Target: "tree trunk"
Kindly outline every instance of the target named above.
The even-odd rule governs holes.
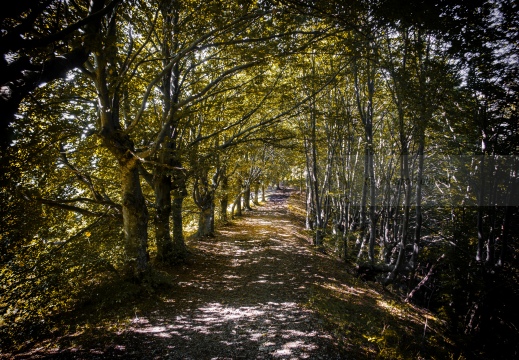
[[[513,211],[513,207],[509,203],[509,199],[508,199],[504,217],[501,229],[501,248],[499,258],[497,264],[499,266],[503,266],[505,261],[506,254],[508,249],[508,232],[510,220]],[[510,197],[510,194],[507,195]]]
[[[171,260],[173,256],[173,245],[170,232],[171,196],[171,178],[162,174],[157,176],[154,182],[154,188],[156,213],[154,221],[157,252],[157,260],[161,262],[167,262]]]
[[[305,229],[308,230],[312,230],[315,228],[314,227],[315,209],[313,208],[313,204],[312,200],[313,196],[313,192],[312,187],[308,186],[307,188],[306,195],[306,208]]]
[[[236,208],[236,216],[242,216],[242,196],[243,192],[241,190],[241,185],[239,191],[239,192],[233,204],[231,211],[231,216],[234,217],[235,215],[234,211],[235,211]]]
[[[495,155],[491,153],[490,158],[489,171],[493,181],[490,194],[490,203],[493,207],[490,218],[490,226],[488,238],[486,245],[486,259],[485,261],[487,265],[494,266],[495,262],[495,242],[497,222],[497,217],[498,209],[496,205],[495,207],[496,202],[497,192],[497,177],[495,165]]]
[[[376,192],[374,172],[374,162],[373,153],[374,152],[370,151],[369,157],[369,161],[370,185],[370,233],[368,253],[369,259],[371,264],[374,264],[375,255],[374,254],[374,249],[376,238],[377,219],[376,214]]]
[[[113,55],[117,54],[115,41],[113,41],[116,30],[115,26],[108,27],[104,45],[107,51],[94,54],[95,70],[93,74],[99,108],[98,133],[104,145],[117,161],[121,174],[121,190],[123,221],[125,257],[124,262],[124,273],[127,278],[136,281],[141,281],[148,270],[148,255],[147,251],[148,231],[148,212],[141,187],[139,173],[139,159],[135,154],[135,148],[134,143],[128,135],[121,131],[120,112],[120,90],[109,88],[108,73],[117,74],[117,68],[113,65],[117,62]]]
[[[220,214],[221,220],[225,222],[228,220],[227,215],[227,209],[229,204],[228,191],[228,178],[225,174],[224,176],[222,176],[221,184],[222,188],[222,193],[220,201]]]
[[[214,196],[218,182],[219,171],[217,171],[212,179],[212,183],[209,183],[207,169],[201,169],[201,172],[196,176],[193,188],[193,199],[199,210],[199,219],[198,224],[197,237],[214,236],[214,212],[215,208],[214,201]]]
[[[251,197],[251,189],[250,182],[248,181],[246,181],[245,189],[243,195],[243,205],[245,210],[251,211],[252,209],[250,205]]]
[[[317,123],[316,125],[317,117],[316,100],[314,95],[311,102],[310,125],[311,136],[310,141],[311,160],[310,173],[311,183],[313,187],[313,205],[315,212],[315,231],[314,246],[321,246],[322,242],[323,232],[322,214],[321,203],[319,195],[319,183],[317,161],[317,142],[316,131]],[[312,56],[312,79],[315,79],[315,60]]]
[[[227,197],[220,199],[220,206],[221,216],[221,220],[224,222],[228,221],[227,211],[228,205],[228,199]]]
[[[411,255],[410,264],[413,273],[411,278],[414,278],[414,272],[416,268],[418,260],[419,250],[419,246],[421,238],[422,220],[422,192],[423,180],[424,158],[425,136],[423,132],[420,135],[418,153],[418,166],[416,184],[416,207],[415,211],[416,217],[416,224],[414,236],[413,246],[413,250]]]
[[[171,210],[171,214],[173,227],[173,253],[172,262],[182,262],[186,257],[188,253],[185,243],[184,239],[183,230],[183,202],[186,195],[185,191],[173,191],[173,198]]]
[[[306,166],[307,170],[306,183],[306,213],[305,230],[313,230],[314,228],[315,211],[314,204],[314,193],[311,176],[311,158],[309,154],[309,146],[308,141],[306,138],[304,142],[305,148]]]
[[[486,183],[486,168],[485,158],[487,151],[488,139],[486,127],[487,119],[487,111],[486,104],[481,104],[476,114],[476,123],[481,123],[480,130],[482,134],[481,145],[481,155],[479,173],[480,179],[480,185],[478,197],[477,231],[477,236],[478,240],[476,254],[476,261],[480,262],[483,260],[484,244],[483,224],[485,199],[486,195],[485,193]]]
[[[185,188],[185,175],[180,171],[172,176],[161,174],[164,170],[156,166],[155,171],[159,179],[155,186],[157,213],[155,227],[159,261],[175,263],[183,261],[187,254],[183,233],[183,223],[182,205],[187,192]],[[177,169],[182,169],[182,164],[179,158],[177,143],[178,129],[178,116],[176,116],[176,110],[172,110],[178,103],[181,92],[179,81],[180,77],[180,68],[178,62],[170,70],[163,73],[161,88],[163,96],[162,118],[166,120],[167,134],[160,150],[159,157],[160,163],[167,167],[173,167]],[[167,67],[171,57],[175,55],[179,46],[179,31],[178,27],[179,17],[179,8],[176,2],[165,2],[161,8],[163,23],[162,31],[163,39],[161,46],[163,58],[163,68]],[[170,220],[170,215],[173,227],[171,235]]]
[[[365,231],[366,227],[367,207],[367,200],[368,186],[370,181],[369,176],[369,172],[368,155],[369,151],[367,143],[365,146],[364,159],[364,181],[362,187],[362,191],[360,207],[360,220],[359,239],[356,241],[360,242],[360,246],[359,251],[357,257],[358,261],[361,258],[365,244]]]
[[[260,184],[259,182],[255,182],[254,187],[254,194],[255,194],[253,202],[255,205],[259,205],[259,190]]]
[[[148,213],[143,194],[141,188],[138,168],[135,160],[132,155],[127,155],[132,157],[121,165],[122,204],[123,206],[123,225],[125,237],[125,267],[124,272],[128,278],[141,280],[148,269],[148,260],[147,245],[148,235],[147,231],[148,221]]]
[[[404,210],[402,228],[402,232],[399,245],[399,250],[396,262],[391,272],[384,282],[385,285],[393,282],[404,265],[406,254],[407,239],[408,235],[410,211],[411,189],[411,183],[409,169],[408,159],[407,146],[403,146],[404,150],[404,153],[401,158],[402,166],[402,177],[401,181],[404,187]]]
[[[235,200],[236,208],[236,215],[238,216],[242,216],[242,193],[240,193],[237,197],[236,202]]]
[[[344,225],[342,231],[342,236],[344,243],[344,249],[343,254],[345,261],[347,261],[349,246],[349,240],[350,236],[349,229],[349,221],[348,221],[350,214],[350,203],[348,200],[345,205]]]
[[[480,184],[478,204],[477,223],[477,240],[478,238],[476,257],[476,261],[482,261],[483,257],[484,245],[483,224],[484,208],[484,203],[485,191],[484,193],[485,185],[485,164],[484,159],[485,155],[482,154],[480,164]]]
[[[211,201],[211,204],[207,204],[205,207],[200,210],[199,215],[197,237],[210,237],[214,236],[214,206]]]
[[[418,56],[419,65],[418,70],[419,88],[420,110],[420,115],[418,121],[418,164],[416,190],[416,224],[414,238],[412,256],[411,254],[410,264],[412,272],[409,280],[414,281],[415,271],[417,267],[421,237],[422,224],[423,220],[422,211],[422,188],[424,181],[423,177],[424,169],[425,134],[430,117],[432,116],[430,107],[434,103],[428,100],[428,96],[431,92],[428,85],[427,76],[429,72],[429,68],[430,46],[427,40],[423,40],[421,30],[418,33],[418,41],[421,46],[424,41],[424,45],[425,52],[422,58],[422,52]]]

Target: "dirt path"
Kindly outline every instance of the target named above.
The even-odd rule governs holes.
[[[324,258],[311,250],[301,227],[287,212],[287,200],[290,192],[271,192],[268,201],[232,224],[218,229],[216,237],[198,241],[192,264],[178,271],[174,287],[162,293],[155,305],[135,308],[130,320],[122,321],[113,332],[99,330],[99,335],[87,343],[81,342],[81,337],[61,341],[60,348],[40,352],[41,357],[64,358],[115,358],[166,359],[342,359],[335,340],[332,335],[324,330],[322,320],[304,306],[312,296],[313,284],[323,278],[318,269]]]

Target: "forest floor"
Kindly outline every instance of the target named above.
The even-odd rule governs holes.
[[[144,359],[414,359],[449,358],[451,345],[444,335],[443,324],[429,312],[402,302],[398,296],[382,289],[379,285],[357,279],[340,259],[316,250],[311,244],[300,213],[303,202],[293,190],[271,191],[266,201],[228,224],[220,226],[215,237],[198,240],[192,239],[188,243],[192,255],[188,264],[161,270],[169,280],[169,286],[132,293],[132,288],[117,288],[115,284],[99,289],[98,300],[62,318],[57,326],[53,337],[28,346],[16,354],[4,354],[5,357],[20,359],[34,358],[91,359],[117,358]]]

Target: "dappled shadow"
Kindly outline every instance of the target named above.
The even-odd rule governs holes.
[[[167,359],[304,359],[308,358],[335,359],[342,358],[334,337],[323,329],[323,322],[311,311],[303,306],[309,300],[314,284],[321,277],[316,273],[315,256],[307,247],[308,241],[300,228],[291,221],[286,212],[286,200],[290,195],[289,190],[269,194],[267,203],[230,225],[220,228],[214,238],[195,240],[192,264],[176,271],[175,285],[156,296],[157,306],[136,306],[133,312],[113,326],[113,330],[100,326],[85,332],[63,336],[49,348],[36,349],[18,357],[67,358],[101,358],[110,357]]]
[[[292,190],[288,189],[281,189],[276,191],[272,192],[267,196],[267,200],[273,204],[274,205],[280,205],[278,204],[284,205],[287,200],[292,192]]]
[[[363,284],[345,271],[345,264],[313,249],[307,234],[287,210],[286,201],[290,195],[290,190],[269,193],[267,203],[219,230],[214,238],[193,239],[190,247],[193,252],[191,263],[182,267],[170,269],[169,273],[174,279],[174,284],[127,308],[123,316],[117,311],[117,317],[106,314],[101,321],[93,322],[75,333],[71,332],[16,357],[19,358],[75,358],[79,359],[124,358],[147,359],[362,359],[385,355],[381,358],[416,358],[417,350],[423,355],[427,354],[426,341],[435,347],[431,333],[435,331],[434,327],[422,329],[427,312],[408,311],[394,302],[392,297]]]
[[[333,348],[327,348],[332,344],[330,336],[313,330],[308,318],[308,310],[302,310],[296,303],[268,303],[237,307],[216,302],[205,304],[191,311],[178,314],[172,317],[167,314],[154,314],[134,318],[126,330],[117,332],[109,336],[97,337],[97,342],[78,347],[61,350],[46,351],[45,358],[65,358],[72,356],[80,358],[116,357],[154,359],[233,359],[296,358],[300,359],[311,358],[314,353],[333,353]]]

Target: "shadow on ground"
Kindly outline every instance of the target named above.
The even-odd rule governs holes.
[[[369,289],[347,286],[354,281],[344,270],[344,264],[311,249],[307,236],[300,225],[287,211],[287,201],[291,191],[278,191],[270,194],[267,202],[233,223],[219,229],[216,237],[198,240],[189,245],[194,251],[191,265],[170,270],[174,285],[127,306],[120,304],[125,313],[97,314],[98,320],[77,327],[78,331],[66,333],[16,357],[23,358],[101,359],[108,358],[162,359],[355,359],[374,357],[389,342],[401,342],[404,347],[409,339],[400,339],[393,334],[408,333],[399,326],[406,315]],[[353,325],[362,322],[367,326],[356,330]]]

